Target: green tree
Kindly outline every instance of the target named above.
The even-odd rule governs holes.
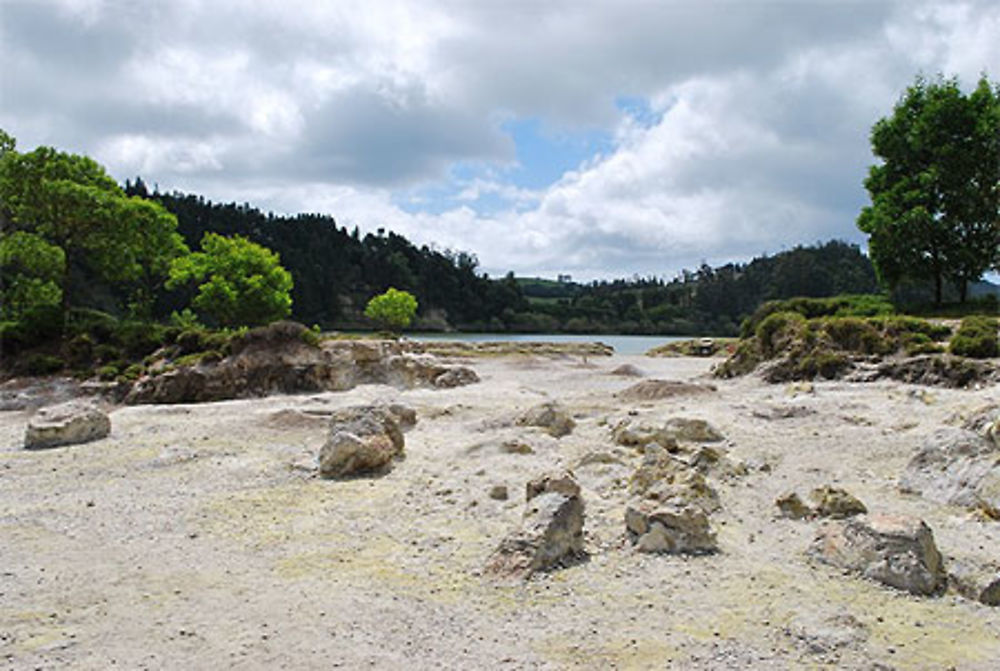
[[[365,316],[374,321],[383,329],[393,332],[399,332],[410,324],[417,311],[418,303],[415,297],[407,291],[401,291],[391,287],[387,291],[370,299],[364,311]]]
[[[883,162],[870,168],[865,184],[873,204],[862,209],[857,226],[869,235],[869,250],[881,282],[893,289],[904,279],[934,279],[936,302],[941,303],[943,281],[953,281],[964,301],[969,283],[978,280],[986,270],[1000,263],[1000,86],[992,86],[984,76],[970,95],[963,94],[956,79],[939,78],[931,83],[919,76],[897,103],[891,116],[878,120],[871,132],[872,152]]]
[[[19,153],[13,149],[13,140],[4,134],[0,141],[5,148],[0,155],[0,218],[5,232],[22,231],[36,236],[62,250],[64,255],[63,274],[59,281],[64,309],[78,304],[94,281],[125,288],[134,307],[141,311],[148,311],[153,292],[166,276],[171,260],[189,251],[177,231],[177,219],[158,204],[127,196],[101,166],[88,157],[64,153],[49,147],[40,147],[28,153]]]
[[[37,235],[21,231],[17,231],[0,236],[0,320],[19,321],[39,308],[54,307],[61,305],[62,293],[59,283],[64,274],[65,256],[61,248],[48,243]]]
[[[193,307],[209,321],[224,327],[261,325],[287,317],[291,311],[292,276],[281,266],[279,256],[269,249],[240,236],[224,237],[214,233],[206,233],[201,242],[201,251],[175,259],[171,265],[167,285],[171,288],[191,282],[199,282],[197,294],[192,302]]]

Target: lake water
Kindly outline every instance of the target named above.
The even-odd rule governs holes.
[[[506,342],[550,342],[554,343],[601,342],[614,348],[616,354],[629,355],[637,355],[642,354],[655,347],[666,343],[689,340],[691,336],[662,336],[575,334],[520,334],[498,333],[407,333],[406,338],[419,341]]]

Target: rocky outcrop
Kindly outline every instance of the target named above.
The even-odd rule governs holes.
[[[828,522],[821,527],[809,551],[812,556],[825,563],[842,568],[887,585],[917,595],[933,595],[943,590],[947,582],[941,554],[936,547],[931,529],[921,520],[904,516],[884,515],[857,516],[845,521]]]
[[[947,427],[939,429],[926,438],[918,451],[909,463],[900,479],[900,490],[919,494],[930,500],[981,511],[993,518],[1000,519],[1000,449],[996,441],[996,420],[988,421],[985,417],[991,410],[986,410],[969,419],[963,427]]]
[[[561,405],[556,402],[547,402],[524,411],[514,422],[519,426],[527,426],[543,428],[549,435],[558,438],[570,434],[576,426],[575,422]]]
[[[858,378],[862,381],[886,378],[906,383],[938,386],[954,388],[966,388],[978,385],[996,383],[1000,378],[1000,369],[995,362],[987,360],[983,361],[948,355],[924,355],[897,360],[887,360],[878,365],[874,371],[866,371]]]
[[[647,445],[654,442],[671,451],[676,451],[680,443],[712,443],[724,440],[722,434],[707,422],[701,419],[675,417],[671,418],[661,425],[654,425],[647,422],[626,418],[615,424],[612,429],[612,438],[617,444],[642,448]]]
[[[403,430],[414,425],[416,421],[415,411],[404,406],[393,405],[389,406],[354,406],[335,411],[331,417],[328,439],[321,449],[318,460],[321,476],[328,478],[346,477],[382,471],[403,454],[404,444]]]
[[[472,369],[444,365],[431,356],[408,353],[403,345],[394,341],[361,341],[329,340],[311,345],[289,329],[283,338],[248,338],[240,350],[217,362],[187,365],[139,379],[124,399],[128,404],[202,402],[263,396],[274,393],[292,393],[347,390],[361,384],[384,384],[402,388],[426,387],[445,388],[478,382],[478,377]]]
[[[109,435],[111,428],[110,417],[93,404],[85,401],[77,400],[42,408],[30,419],[25,434],[24,445],[25,449],[42,449],[88,442],[100,439]]]
[[[583,541],[584,506],[580,493],[580,489],[571,473],[565,472],[532,480],[526,487],[527,502],[520,528],[502,540],[487,562],[486,570],[489,574],[502,577],[526,578],[538,571],[551,569],[581,557],[584,551]]]
[[[681,396],[701,395],[711,393],[717,390],[715,386],[711,385],[685,382],[673,380],[649,379],[635,384],[616,394],[617,398],[626,401],[635,402],[659,400]]]

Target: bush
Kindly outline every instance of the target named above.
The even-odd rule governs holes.
[[[60,357],[48,354],[34,353],[27,356],[24,363],[24,370],[29,375],[46,375],[55,373],[61,371],[65,366],[65,362]]]
[[[102,381],[110,381],[115,379],[119,373],[119,367],[113,364],[109,364],[100,367],[96,370],[96,374]]]
[[[844,294],[827,298],[809,298],[801,297],[766,302],[741,324],[740,337],[746,338],[755,334],[759,325],[770,315],[782,312],[795,312],[808,319],[823,317],[869,317],[890,315],[896,312],[886,296],[871,294]]]
[[[949,345],[949,350],[955,355],[973,358],[988,358],[1000,356],[1000,343],[998,343],[998,319],[982,316],[971,316],[963,319],[959,328]]]
[[[390,287],[386,292],[370,299],[364,311],[365,316],[375,322],[381,329],[395,332],[399,332],[410,324],[417,311],[418,305],[416,298],[408,292]]]
[[[806,319],[800,313],[786,311],[769,314],[756,328],[756,334],[763,352],[769,355],[785,347],[791,338],[802,335],[806,326]]]

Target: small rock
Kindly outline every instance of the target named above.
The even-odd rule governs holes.
[[[724,436],[707,422],[701,419],[678,418],[669,419],[663,429],[666,434],[678,442],[704,443],[713,442],[719,442],[724,440]]]
[[[331,416],[329,436],[319,455],[320,475],[328,478],[343,477],[383,470],[395,459],[403,455],[404,441],[400,420],[409,425],[415,421],[415,413],[403,406],[354,406],[335,411]]]
[[[813,490],[810,494],[810,498],[814,505],[815,514],[821,517],[827,517],[837,519],[842,519],[856,515],[867,513],[867,508],[862,502],[845,490],[827,485]]]
[[[949,562],[949,586],[966,598],[991,606],[1000,606],[1000,566],[993,564],[985,564],[981,565],[966,561]]]
[[[572,432],[575,427],[575,422],[557,402],[547,402],[526,410],[516,420],[516,424],[523,426],[533,426],[543,428],[551,435],[557,438],[567,435]]]
[[[631,364],[623,364],[610,371],[611,375],[626,377],[643,377],[644,373],[637,367]]]
[[[813,517],[816,512],[803,502],[796,492],[789,492],[776,499],[775,503],[783,517],[794,519],[803,519]]]
[[[639,552],[699,554],[715,552],[718,548],[715,533],[710,527],[707,514],[701,509],[695,506],[665,502],[654,502],[647,500],[637,500],[627,507],[625,514],[625,524],[628,537]]]
[[[934,542],[932,530],[921,520],[905,516],[874,514],[854,517],[844,521],[828,522],[819,529],[809,553],[822,562],[848,570],[898,589],[919,595],[931,595],[942,591],[947,581],[942,558]]]
[[[508,489],[506,485],[499,484],[491,487],[488,494],[491,499],[503,501],[509,499]]]
[[[718,390],[712,385],[692,383],[672,380],[652,379],[640,382],[616,394],[618,398],[628,401],[652,401],[680,396],[708,394]]]
[[[560,473],[543,475],[530,481],[526,484],[526,501],[530,501],[537,496],[546,493],[558,493],[571,498],[580,496],[580,488],[572,472],[565,471]]]
[[[24,447],[30,450],[84,443],[107,437],[111,429],[110,417],[90,402],[77,400],[42,408],[30,419],[25,434]]]

